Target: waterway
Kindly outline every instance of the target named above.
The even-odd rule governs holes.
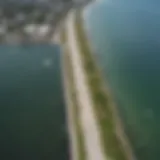
[[[160,118],[160,100],[159,96],[160,90],[160,37],[159,39],[160,31],[160,9],[159,11],[160,2],[155,0],[130,1],[128,0],[100,0],[87,7],[84,13],[85,24],[86,30],[94,51],[96,58],[108,85],[112,91],[112,96],[114,97],[116,104],[125,126],[125,129],[138,160],[160,160],[160,124],[159,126]]]
[[[1,45],[0,48],[0,159],[3,160],[68,160],[68,139],[65,114],[65,109],[61,76],[60,59],[60,50],[58,46],[50,45],[38,45],[16,46]]]

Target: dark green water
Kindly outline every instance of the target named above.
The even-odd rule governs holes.
[[[60,51],[58,46],[43,45],[37,46],[26,46],[22,47],[18,46],[0,46],[0,160],[68,160],[68,147],[67,130],[65,119],[65,110],[61,77],[60,60]]]
[[[138,160],[160,160],[160,13],[159,9],[160,5],[159,1],[154,0],[152,1],[143,1],[134,0],[136,1],[122,0],[108,0],[95,3],[86,9],[84,14],[87,33],[91,41],[98,62],[101,67],[107,82],[113,93],[119,111],[124,123],[126,131]]]

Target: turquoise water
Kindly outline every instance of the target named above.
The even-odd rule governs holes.
[[[160,31],[160,13],[159,9],[160,3],[157,1],[140,1],[119,0],[110,0],[106,1],[98,1],[89,6],[84,12],[85,26],[97,59],[109,86],[113,93],[113,97],[117,103],[117,107],[123,120],[125,127],[125,129],[138,160],[160,160],[160,124],[159,126],[160,118],[160,100],[159,96],[160,92],[160,37],[159,39]]]
[[[65,119],[65,109],[62,86],[60,62],[60,51],[58,46],[42,45],[37,45],[31,46],[0,46],[0,159],[3,160],[68,160],[68,148],[67,129]]]

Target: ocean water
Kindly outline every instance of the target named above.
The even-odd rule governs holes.
[[[99,65],[108,85],[112,91],[112,96],[114,97],[116,104],[125,126],[125,129],[138,160],[159,160],[160,158],[160,103],[160,37],[159,39],[160,31],[160,2],[155,0],[130,1],[128,0],[99,0],[86,8],[84,14],[86,32],[89,38]]]
[[[46,45],[10,46],[4,45],[0,47],[0,160],[68,160],[68,139],[65,112],[65,108],[62,84],[60,62],[60,50],[58,46]]]

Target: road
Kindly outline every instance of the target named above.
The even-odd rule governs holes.
[[[102,145],[100,141],[100,135],[96,118],[93,108],[93,104],[89,90],[85,73],[82,62],[81,61],[80,52],[78,48],[74,23],[74,20],[75,16],[74,11],[71,11],[68,16],[67,20],[66,21],[66,25],[68,41],[68,46],[70,50],[70,54],[72,62],[73,72],[74,77],[75,81],[75,85],[77,92],[77,100],[80,105],[80,119],[81,125],[84,135],[85,146],[87,155],[87,160],[105,160],[104,151],[103,153]]]

